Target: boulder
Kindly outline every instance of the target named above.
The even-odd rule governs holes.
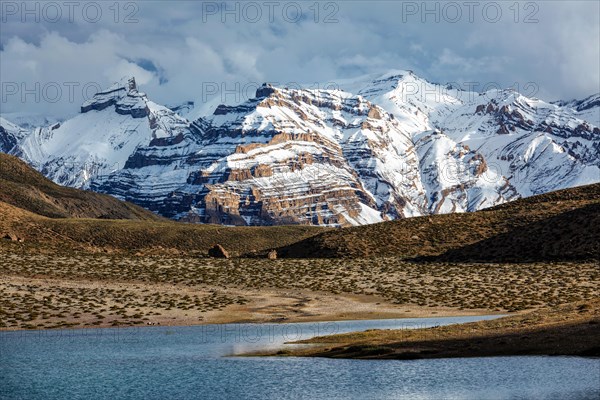
[[[230,258],[230,256],[228,252],[220,245],[219,244],[215,244],[208,252],[209,256],[215,258]]]
[[[277,252],[276,250],[272,250],[268,252],[267,257],[268,259],[273,260],[277,259]]]
[[[13,241],[18,241],[19,239],[15,234],[11,233],[8,233],[3,236],[3,239]]]

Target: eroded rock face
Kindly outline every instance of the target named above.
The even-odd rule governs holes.
[[[17,143],[17,139],[13,133],[9,131],[2,126],[0,126],[0,151],[5,152],[7,152],[11,150]]]
[[[126,163],[127,169],[94,188],[115,194],[139,204],[141,200],[131,194],[147,192],[145,179],[132,180],[132,175],[152,177],[151,169],[166,165],[175,165],[181,180],[185,170],[185,188],[169,192],[156,197],[157,203],[145,196],[142,204],[164,215],[189,221],[235,225],[311,224],[343,226],[360,224],[413,215],[421,215],[426,208],[419,179],[417,155],[411,140],[400,128],[397,122],[384,110],[360,97],[341,92],[292,90],[264,86],[258,90],[257,97],[237,107],[218,107],[213,116],[199,120],[190,125],[195,132],[170,141],[152,141],[149,146],[139,147]],[[388,165],[380,161],[383,154],[391,161]],[[297,117],[293,119],[285,117],[291,113]],[[128,183],[115,186],[115,181]],[[378,163],[378,171],[371,168]],[[396,179],[402,174],[403,181]]]
[[[519,194],[513,186],[505,179],[497,180],[493,171],[489,171],[487,163],[483,155],[475,151],[471,150],[469,146],[457,144],[442,131],[434,131],[425,135],[416,143],[419,153],[421,177],[426,187],[437,187],[441,189],[437,191],[429,198],[428,211],[433,214],[454,212],[473,211],[497,205],[499,199],[507,201],[519,198]],[[499,197],[487,197],[482,191],[482,186],[494,193]],[[440,150],[445,152],[443,162],[436,161]]]

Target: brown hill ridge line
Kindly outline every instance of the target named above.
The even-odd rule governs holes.
[[[151,212],[131,203],[121,201],[111,196],[88,191],[79,190],[60,186],[49,180],[16,157],[0,153],[0,201],[42,216],[53,218],[90,218],[113,219],[130,219],[156,221],[164,219]]]
[[[0,238],[9,233],[25,239],[23,244],[14,241],[0,240],[0,253],[4,246],[10,246],[10,251],[17,250],[27,252],[93,252],[121,253],[141,255],[165,255],[207,257],[210,248],[218,244],[224,248],[233,256],[238,257],[243,254],[252,254],[269,251],[278,244],[289,244],[320,232],[324,229],[312,226],[242,227],[225,227],[214,225],[187,224],[170,221],[79,219],[75,218],[57,219],[43,217],[0,201]]]
[[[388,257],[415,258],[420,261],[507,262],[586,260],[600,260],[600,248],[598,244],[600,235],[600,184],[593,184],[522,199],[489,209],[471,213],[436,215],[385,222],[376,224],[329,231],[277,249],[279,257],[296,258],[333,258],[346,257],[355,258]]]
[[[50,250],[54,251],[133,252],[206,256],[210,248],[219,243],[233,255],[248,254],[259,251],[268,251],[277,246],[289,244],[327,229],[309,226],[269,227],[243,227],[231,228],[215,225],[201,225],[180,223],[163,218],[133,204],[121,201],[111,196],[59,186],[44,177],[16,157],[0,153],[0,239],[6,236],[25,239],[23,244],[12,240],[0,240],[0,248],[7,245],[21,246],[25,252],[31,247],[32,251]]]
[[[424,261],[465,262],[518,262],[599,260],[600,256],[600,184],[578,187],[519,200],[489,209],[471,213],[437,215],[405,219],[351,228],[331,229],[299,225],[274,227],[230,227],[178,223],[161,218],[148,211],[110,196],[58,186],[14,157],[0,153],[0,236],[13,235],[38,245],[89,251],[164,252],[206,256],[210,248],[220,244],[233,257],[265,257],[276,248],[277,258],[355,258],[394,257]]]

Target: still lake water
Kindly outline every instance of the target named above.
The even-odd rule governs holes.
[[[320,335],[378,328],[417,328],[487,319],[495,317],[441,317],[437,318],[288,324],[238,324],[185,327],[157,327],[47,331],[0,332],[0,399],[281,399],[521,399],[600,399],[600,360],[571,357],[512,357],[424,360],[336,360],[312,358],[248,358],[231,356],[247,351],[281,347],[283,342]]]

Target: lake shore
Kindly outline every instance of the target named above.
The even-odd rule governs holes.
[[[593,263],[473,264],[447,264],[415,263],[396,258],[354,259],[215,259],[163,256],[144,256],[78,253],[37,253],[0,251],[0,330],[70,329],[158,325],[175,326],[233,323],[276,323],[487,315],[517,314],[554,305],[598,298],[600,288],[597,265]]]
[[[448,307],[425,307],[393,304],[377,296],[345,294],[335,294],[302,290],[258,290],[219,288],[218,293],[225,299],[244,298],[243,304],[233,302],[220,308],[203,311],[173,307],[169,309],[149,307],[150,305],[131,310],[146,316],[141,319],[133,319],[134,315],[109,313],[113,304],[109,303],[105,304],[95,303],[77,314],[74,310],[67,314],[51,314],[42,327],[22,326],[14,328],[2,327],[0,331],[48,329],[73,329],[122,327],[129,326],[187,326],[213,324],[244,323],[283,323],[410,318],[421,318],[502,314],[496,311],[481,309],[463,309]],[[114,293],[123,293],[131,298],[140,298],[146,293],[161,293],[163,297],[176,296],[211,296],[215,289],[195,287],[183,287],[175,285],[59,279],[46,277],[40,278],[13,276],[3,276],[0,280],[6,287],[19,288],[26,284],[35,286],[38,296],[49,296],[59,288],[66,293],[75,290],[91,291],[100,289]],[[14,293],[14,289],[6,293],[10,295]],[[99,319],[98,315],[106,318]]]
[[[281,349],[276,351],[250,354],[256,356],[292,356],[360,359],[416,359],[529,355],[555,355],[600,357],[600,300],[568,304],[558,307],[539,310],[492,320],[423,329],[393,330],[373,330],[336,335],[318,337],[293,343],[297,344],[311,344],[305,348]]]

